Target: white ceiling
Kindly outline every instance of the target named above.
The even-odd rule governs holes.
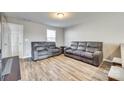
[[[122,14],[124,14],[124,13],[120,13],[114,12],[115,13],[109,12],[66,12],[64,13],[65,15],[63,19],[59,19],[56,17],[56,13],[54,12],[5,12],[6,17],[7,16],[23,19],[28,20],[39,23],[46,24],[52,26],[64,28],[70,27],[81,23],[92,22],[96,21],[97,18],[99,20],[103,17],[101,16],[106,16],[106,19],[108,16],[111,17],[115,15]]]
[[[79,24],[83,22],[87,19],[88,19],[91,14],[92,13],[78,12],[67,12],[65,13],[65,17],[62,19],[58,19],[54,14],[56,13],[50,12],[5,12],[6,17],[7,16],[19,18],[32,21],[35,22],[45,24],[52,26],[65,28]]]

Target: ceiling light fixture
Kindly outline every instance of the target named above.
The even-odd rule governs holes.
[[[57,15],[59,18],[63,18],[64,17],[64,13],[57,13]]]

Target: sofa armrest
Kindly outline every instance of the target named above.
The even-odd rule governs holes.
[[[71,49],[71,47],[65,47],[64,49],[65,51],[69,49]]]
[[[56,47],[52,48],[47,48],[47,50],[52,49],[57,49],[61,50],[61,48],[59,47]]]
[[[36,51],[34,51],[32,57],[33,60],[38,59],[38,52]]]
[[[46,48],[44,47],[38,47],[34,50],[39,51],[46,50]]]
[[[94,63],[96,66],[100,65],[100,64],[103,60],[103,55],[102,51],[95,51],[93,54],[93,59]]]
[[[92,54],[95,56],[99,56],[100,55],[102,51],[96,51]]]
[[[59,47],[55,47],[55,49],[62,49]]]

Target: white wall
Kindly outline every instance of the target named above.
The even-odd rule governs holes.
[[[76,25],[77,26],[70,27],[66,29],[64,29],[64,36],[65,42],[64,42],[66,46],[70,45],[71,40],[72,41],[99,41],[104,42],[103,45],[103,54],[104,58],[113,57],[120,57],[121,53],[120,52],[120,43],[124,43],[124,13],[95,13],[97,14],[91,15],[91,16],[87,18],[89,19],[84,18],[82,21],[82,24]]]
[[[2,32],[1,29],[1,22],[2,24],[1,19],[1,12],[0,14],[0,50],[2,45],[1,44],[2,40],[1,39],[2,38],[1,33]]]
[[[24,57],[30,57],[31,55],[31,42],[34,41],[46,41],[47,38],[45,37],[47,36],[46,33],[46,29],[55,29],[57,34],[57,40],[56,42],[57,46],[60,46],[64,44],[64,34],[63,29],[59,28],[52,27],[45,25],[37,23],[36,23],[29,21],[18,19],[10,17],[6,18],[8,19],[8,22],[13,23],[21,24],[24,25],[24,33],[23,31],[24,35],[23,34],[24,38]]]
[[[65,39],[65,45],[69,45],[70,42],[75,40],[80,41],[80,40],[87,41],[100,41],[110,43],[120,43],[124,42],[124,13],[102,13],[100,14],[96,13],[96,15],[91,15],[89,19],[83,20],[82,19],[82,24],[72,27],[65,29],[65,35],[64,33]]]
[[[1,19],[0,22],[0,50],[1,48],[1,41],[2,43],[1,36]]]

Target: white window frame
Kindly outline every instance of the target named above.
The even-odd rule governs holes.
[[[47,30],[47,41],[54,42],[56,42],[56,30],[48,29]]]

